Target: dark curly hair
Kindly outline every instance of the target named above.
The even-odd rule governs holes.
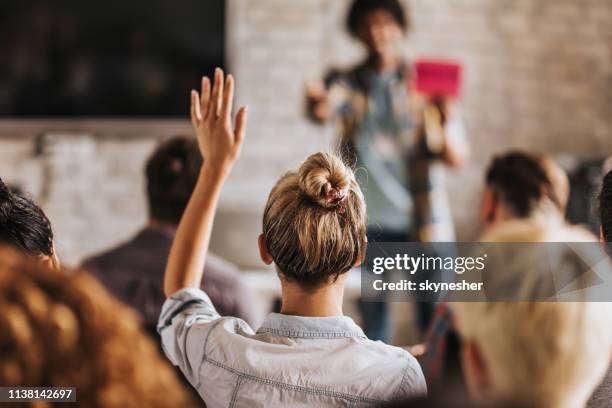
[[[29,255],[40,256],[52,256],[54,251],[53,244],[53,233],[50,221],[40,207],[31,200],[23,195],[13,192],[0,178],[0,243],[14,247]]]
[[[352,4],[349,10],[346,23],[347,29],[353,36],[357,36],[361,25],[365,16],[374,11],[379,10],[383,10],[392,15],[405,33],[410,27],[410,20],[405,8],[399,0],[355,0]]]
[[[602,187],[598,199],[599,203],[598,210],[601,223],[602,235],[605,242],[612,243],[612,170],[604,176]]]
[[[156,220],[177,225],[186,207],[192,192],[195,187],[203,160],[195,139],[184,136],[175,136],[161,144],[147,161],[146,167],[147,193],[150,216]]]

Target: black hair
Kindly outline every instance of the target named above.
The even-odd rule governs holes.
[[[539,157],[520,152],[511,152],[502,156],[495,157],[488,170],[486,176],[486,183],[501,195],[502,200],[513,209],[516,215],[520,217],[527,217],[531,214],[538,202],[545,197],[549,198],[557,207],[562,208],[563,206],[558,197],[543,165],[543,160]]]
[[[407,16],[405,7],[401,4],[399,0],[355,0],[350,7],[347,18],[346,25],[349,32],[354,36],[358,36],[359,31],[364,18],[370,13],[377,10],[383,10],[389,13],[397,22],[404,32],[408,30],[410,26],[409,17]]]
[[[29,255],[38,256],[53,256],[54,251],[53,244],[53,234],[50,221],[40,207],[36,205],[33,201],[21,194],[13,191],[0,179],[0,243],[14,247]]]
[[[605,242],[612,243],[612,170],[604,176],[602,187],[598,199],[599,203],[598,208],[602,231],[602,235]]]
[[[196,141],[192,138],[180,136],[176,136],[161,144],[147,161],[146,167],[147,193],[150,217],[158,221],[178,225],[192,193],[195,187],[203,160]]]

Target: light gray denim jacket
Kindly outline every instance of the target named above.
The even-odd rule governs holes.
[[[385,401],[426,395],[426,385],[419,363],[405,350],[367,339],[362,330],[349,317],[304,317],[270,314],[257,333],[241,319],[219,316],[206,293],[198,289],[183,289],[169,298],[163,306],[158,328],[166,354],[173,364],[179,367],[204,400],[208,408],[225,407],[327,407],[331,406],[358,407],[375,405]]]

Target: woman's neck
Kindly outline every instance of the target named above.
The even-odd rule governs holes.
[[[282,293],[282,301],[281,314],[309,317],[320,317],[343,316],[342,306],[344,291],[344,276],[340,276],[336,282],[313,290],[304,290],[298,284],[281,279]]]

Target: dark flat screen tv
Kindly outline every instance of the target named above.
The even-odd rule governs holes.
[[[216,66],[224,67],[225,21],[225,0],[18,0],[0,0],[0,119],[57,118],[170,118],[187,115],[190,89],[199,86],[201,74],[211,74]]]

